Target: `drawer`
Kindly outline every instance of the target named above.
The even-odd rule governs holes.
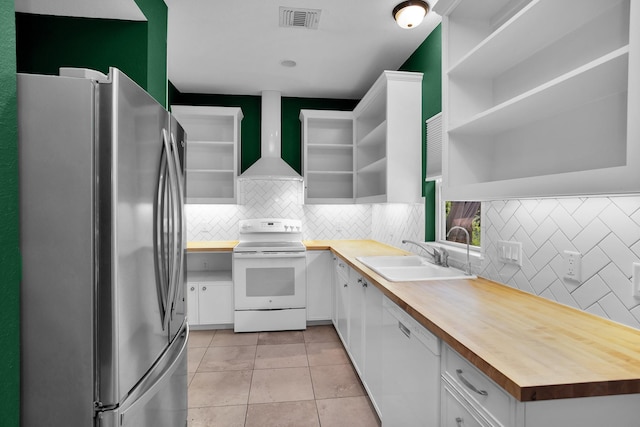
[[[446,383],[442,384],[442,399],[441,426],[444,427],[491,427],[491,424],[486,420],[476,411],[469,407],[466,401],[450,386]]]
[[[444,346],[443,363],[444,365],[443,374],[461,393],[467,399],[476,403],[491,415],[497,421],[504,426],[509,426],[514,418],[513,412],[515,408],[515,400],[509,394],[480,371],[468,361],[448,346]]]
[[[334,261],[334,265],[336,273],[340,279],[340,281],[344,281],[346,284],[349,280],[349,267],[345,261],[338,257],[335,257]]]

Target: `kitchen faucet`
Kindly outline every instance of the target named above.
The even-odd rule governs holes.
[[[447,233],[446,237],[448,238],[452,231],[456,229],[458,229],[463,230],[466,236],[466,255],[467,259],[465,267],[465,271],[467,275],[471,275],[471,268],[469,250],[470,243],[470,239],[469,232],[464,227],[458,226],[454,226],[450,228],[450,229]]]
[[[402,240],[402,243],[405,244],[410,243],[416,245],[425,251],[429,255],[433,258],[435,264],[445,267],[448,267],[448,252],[443,248],[429,247],[423,243],[411,240]],[[429,252],[431,248],[434,252]]]

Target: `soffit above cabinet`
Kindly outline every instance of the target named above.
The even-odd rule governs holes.
[[[58,0],[54,1],[48,0],[15,0],[15,8],[16,12],[47,15],[91,18],[114,19],[137,21],[146,21],[146,18],[134,0]]]

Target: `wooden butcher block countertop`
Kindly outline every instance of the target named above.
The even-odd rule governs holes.
[[[405,251],[370,240],[332,241],[305,241],[308,249],[330,249],[377,286],[382,292],[512,395],[520,401],[546,400],[550,399],[635,393],[640,393],[640,331],[482,278],[465,280],[440,280],[417,282],[389,282],[355,259],[359,256],[388,255],[403,255]]]
[[[634,393],[640,393],[640,331],[486,279],[438,280],[415,282],[389,282],[359,262],[355,257],[381,255],[409,255],[406,251],[371,240],[309,240],[304,242],[308,250],[330,250],[343,259],[419,322],[453,348],[518,400],[527,401]],[[232,250],[236,242],[195,242],[189,244],[188,251],[219,250]]]

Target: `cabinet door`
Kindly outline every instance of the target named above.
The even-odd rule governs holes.
[[[364,310],[363,308],[365,299],[366,283],[362,277],[354,270],[350,268],[349,277],[349,285],[348,289],[349,299],[349,351],[352,357],[354,363],[354,367],[361,377],[364,377],[364,352]]]
[[[199,316],[200,324],[226,324],[233,323],[233,289],[232,282],[205,282],[200,284],[199,291]]]
[[[366,290],[365,315],[366,321],[364,327],[364,370],[365,374],[364,381],[368,389],[373,404],[379,412],[380,407],[378,402],[382,391],[382,351],[383,347],[382,338],[382,304],[383,294],[375,285],[369,284]]]
[[[330,251],[308,251],[307,256],[307,320],[330,320],[332,317],[332,256]]]
[[[342,274],[336,274],[335,291],[335,324],[337,332],[341,337],[345,347],[349,347],[349,308],[349,282]]]
[[[199,300],[198,296],[199,290],[199,283],[195,282],[187,282],[187,318],[190,325],[199,325]]]

